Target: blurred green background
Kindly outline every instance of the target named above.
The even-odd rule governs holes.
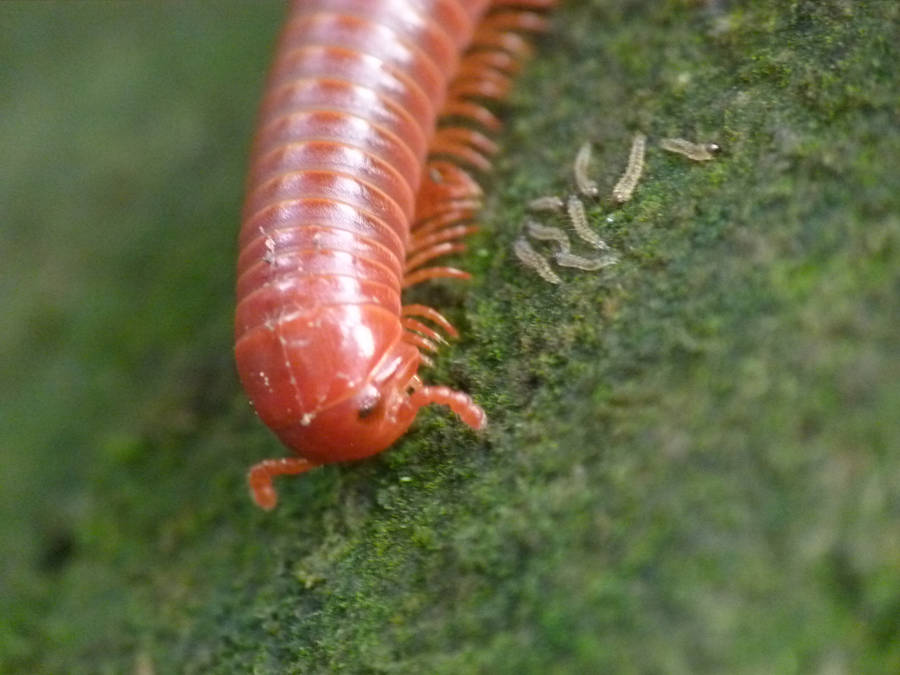
[[[573,1],[565,4],[501,113],[507,121],[478,234],[465,258],[473,284],[434,283],[416,294],[452,316],[464,338],[443,352],[428,379],[468,390],[489,411],[490,427],[476,436],[440,409],[428,410],[400,443],[376,458],[279,481],[279,509],[267,515],[252,507],[243,480],[248,465],[284,451],[249,411],[230,362],[233,268],[245,160],[264,71],[283,10],[281,2],[207,0],[175,3],[2,2],[0,12],[0,673],[366,672],[375,673],[900,673],[900,182],[895,164],[900,156],[900,9],[895,1]],[[606,198],[590,206],[591,223],[621,253],[621,264],[602,273],[563,271],[564,285],[551,288],[510,253],[531,198],[571,190],[571,159],[586,139],[595,142],[594,174],[608,195],[637,129],[650,134],[646,173],[632,202],[614,211]],[[725,152],[702,166],[657,149],[662,135],[718,142]]]

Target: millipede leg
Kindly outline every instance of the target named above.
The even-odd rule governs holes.
[[[495,6],[495,11],[486,18],[482,26],[501,31],[518,31],[538,33],[546,31],[548,27],[547,18],[542,14],[517,8],[509,10],[502,10]]]
[[[427,247],[423,250],[417,252],[409,257],[406,262],[406,272],[407,274],[422,266],[425,263],[435,258],[445,255],[462,252],[466,250],[466,245],[458,242],[448,242],[446,241],[437,243]]]
[[[413,234],[410,241],[408,254],[411,255],[439,243],[456,239],[461,239],[479,230],[478,225],[460,225],[456,226],[452,226],[420,236]]]
[[[282,475],[293,475],[303,473],[319,465],[298,457],[287,457],[289,458],[270,459],[259,462],[248,471],[248,481],[252,497],[258,506],[266,510],[272,510],[277,505],[277,494],[272,484],[273,478]]]
[[[433,329],[410,317],[406,317],[401,320],[402,325],[409,331],[416,332],[429,339],[437,343],[448,344],[445,338],[439,333]]]
[[[417,240],[426,235],[451,225],[470,219],[475,216],[481,205],[480,201],[472,200],[454,200],[438,205],[428,213],[427,217],[417,220],[411,231],[413,239]]]
[[[488,130],[495,132],[501,130],[502,124],[499,119],[489,110],[485,107],[474,102],[457,100],[449,102],[444,108],[442,115],[444,117],[461,117],[476,122]]]
[[[524,8],[546,10],[553,8],[558,2],[558,0],[493,0],[493,7],[500,8],[510,6],[518,8]]]
[[[401,316],[407,317],[410,316],[418,316],[432,321],[442,327],[449,334],[453,337],[458,337],[458,332],[448,319],[436,310],[428,306],[419,304],[404,305],[401,309]]]
[[[434,154],[451,156],[458,162],[467,164],[486,172],[490,169],[491,164],[488,158],[483,154],[456,138],[443,134],[439,131],[434,137],[429,150]]]
[[[459,75],[448,90],[448,95],[454,98],[450,100],[470,98],[479,98],[499,101],[507,97],[512,87],[512,81],[509,76],[501,72],[482,68],[480,71],[470,72],[466,70],[461,71]]]
[[[424,281],[439,278],[451,278],[463,280],[468,280],[472,278],[470,273],[451,267],[445,267],[431,267],[421,268],[406,274],[403,280],[403,288],[408,288]]]
[[[403,339],[407,342],[415,346],[421,350],[426,350],[432,352],[437,352],[437,345],[426,337],[410,331],[406,331],[403,336]]]
[[[482,190],[475,180],[463,169],[447,161],[433,159],[428,162],[417,197],[416,210],[416,220],[412,228],[414,236],[472,216],[481,206]]]
[[[432,404],[446,405],[466,424],[475,430],[482,429],[486,423],[486,415],[483,409],[474,402],[467,394],[442,386],[424,386],[415,390],[410,397],[410,403],[417,408]]]

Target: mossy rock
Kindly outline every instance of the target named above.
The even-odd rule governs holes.
[[[0,308],[0,448],[0,671],[7,673],[326,673],[896,673],[900,671],[900,185],[898,3],[891,1],[574,1],[565,3],[501,112],[507,123],[494,173],[483,178],[488,199],[465,263],[476,275],[469,286],[444,281],[416,291],[453,317],[464,337],[441,353],[428,379],[466,389],[489,411],[490,426],[476,436],[441,409],[428,410],[396,447],[368,461],[324,468],[278,484],[282,504],[268,515],[250,504],[243,478],[248,465],[284,451],[248,408],[231,366],[232,269],[247,146],[281,3],[224,1],[166,5],[6,1],[0,5],[0,148]],[[594,142],[593,174],[606,196],[622,170],[633,132],[649,134],[646,169],[633,200],[618,208],[606,197],[588,204],[591,223],[619,254],[620,264],[598,273],[560,269],[561,286],[546,284],[511,253],[532,198],[571,191],[571,161],[582,142]],[[701,165],[658,148],[666,135],[717,142],[724,151]]]

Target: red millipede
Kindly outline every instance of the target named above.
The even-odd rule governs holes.
[[[465,249],[460,240],[477,228],[468,223],[480,205],[481,190],[466,168],[487,169],[496,147],[485,133],[499,129],[499,121],[486,105],[507,96],[513,75],[530,48],[523,34],[544,29],[544,15],[556,0],[293,0],[278,43],[259,114],[239,241],[234,352],[240,379],[258,415],[297,456],[261,461],[247,475],[256,504],[271,510],[278,500],[271,481],[278,475],[298,474],[321,464],[363,458],[384,450],[408,429],[421,406],[445,404],[474,430],[485,425],[485,413],[466,393],[421,383],[417,368],[444,338],[425,319],[455,337],[455,328],[432,307],[401,303],[401,289],[438,277],[468,278],[469,274],[449,266],[429,266],[434,258]]]

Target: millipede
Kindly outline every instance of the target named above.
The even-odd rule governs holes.
[[[520,63],[530,54],[529,35],[546,29],[546,15],[556,0],[293,0],[288,9],[262,99],[250,160],[237,263],[235,355],[239,377],[258,416],[294,454],[257,463],[248,472],[251,495],[267,511],[276,505],[275,476],[302,473],[322,464],[365,458],[386,449],[408,429],[422,406],[445,404],[468,426],[477,430],[486,424],[486,413],[467,394],[444,386],[425,386],[417,372],[444,334],[458,334],[445,317],[430,306],[402,303],[401,290],[430,279],[470,277],[457,268],[432,264],[435,258],[464,250],[463,238],[477,228],[470,223],[480,205],[482,192],[471,172],[486,170],[497,147],[490,137],[501,125],[490,104],[506,98]]]

